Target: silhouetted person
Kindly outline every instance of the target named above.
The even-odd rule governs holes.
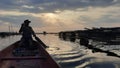
[[[32,28],[33,27],[29,26],[29,22],[30,23],[32,22],[28,20],[25,20],[23,24],[22,22],[21,29],[20,27],[19,33],[23,34],[22,35],[21,41],[21,45],[27,48],[31,48],[33,39],[32,38],[32,34],[35,38],[36,37],[35,33]]]

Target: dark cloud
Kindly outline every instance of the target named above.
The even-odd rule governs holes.
[[[119,3],[119,1],[109,0],[1,0],[0,5],[1,6],[0,9],[3,10],[15,10],[16,9],[20,11],[27,12],[39,13],[40,12],[52,12],[56,10],[57,9],[64,10],[65,9],[78,8],[82,7],[95,6],[95,7],[98,6],[102,7],[103,6],[107,6],[112,5],[118,3]],[[32,6],[35,8],[29,8],[21,7],[24,5]],[[38,8],[40,7],[41,7],[45,8],[41,10],[41,9]]]
[[[114,0],[31,0],[31,3],[30,4],[35,6],[36,7],[41,7],[45,8],[43,12],[50,12],[55,10],[58,9],[62,10],[67,9],[73,9],[74,7],[74,9],[78,8],[89,7],[87,6],[100,7],[112,5],[117,3],[117,0],[115,3]],[[39,12],[41,12],[40,10]]]
[[[9,22],[9,23],[18,25],[18,24],[22,23],[23,20],[29,17],[23,16],[0,16],[0,20],[4,22]]]
[[[33,23],[30,23],[34,26],[32,27],[36,26],[34,27],[41,27],[45,25],[40,18],[29,16],[31,15],[24,15],[22,16],[0,16],[0,22],[1,20],[4,24],[4,22],[10,22],[8,23],[13,24],[17,26],[22,24],[24,21],[24,20],[28,19]]]

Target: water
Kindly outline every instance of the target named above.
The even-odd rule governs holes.
[[[61,65],[61,68],[120,68],[120,58],[108,56],[107,57],[105,53],[101,53],[97,52],[96,53],[92,53],[92,51],[83,46],[81,46],[77,43],[73,43],[68,41],[64,41],[59,39],[58,36],[52,35],[38,35],[38,36],[46,45],[50,47],[50,48],[47,49],[47,50],[56,61],[57,62]],[[4,38],[0,38],[0,50],[1,50],[13,43],[19,40],[20,40],[21,36],[12,36],[10,37]],[[120,53],[119,50],[115,50],[115,48],[111,46],[114,49],[112,49],[107,46],[101,47],[103,49],[108,49],[117,53]]]

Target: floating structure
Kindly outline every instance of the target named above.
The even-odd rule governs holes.
[[[116,27],[114,28],[94,28],[90,29],[86,28],[85,30],[79,30],[71,31],[67,31],[59,32],[59,37],[63,39],[70,39],[68,38],[74,39],[72,38],[77,39],[85,38],[89,39],[103,42],[106,42],[106,45],[114,44],[115,45],[120,44],[120,27]]]
[[[79,42],[79,44],[88,48],[89,49],[91,49],[93,53],[96,52],[101,52],[105,53],[109,56],[119,57],[120,59],[120,56],[113,52],[107,51],[108,50],[103,50],[94,46],[89,44],[89,40],[93,40],[101,42],[106,42],[102,45],[120,45],[120,27],[117,27],[113,28],[98,28],[88,29],[88,28],[84,30],[69,31],[65,31],[59,32],[59,37],[64,40],[68,40],[68,38],[70,42],[74,37],[74,40],[77,39],[81,40]]]

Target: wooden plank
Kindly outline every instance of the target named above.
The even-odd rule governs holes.
[[[44,60],[48,58],[42,56],[40,57],[10,57],[0,58],[0,60],[4,61],[7,60],[39,60],[37,59]]]

